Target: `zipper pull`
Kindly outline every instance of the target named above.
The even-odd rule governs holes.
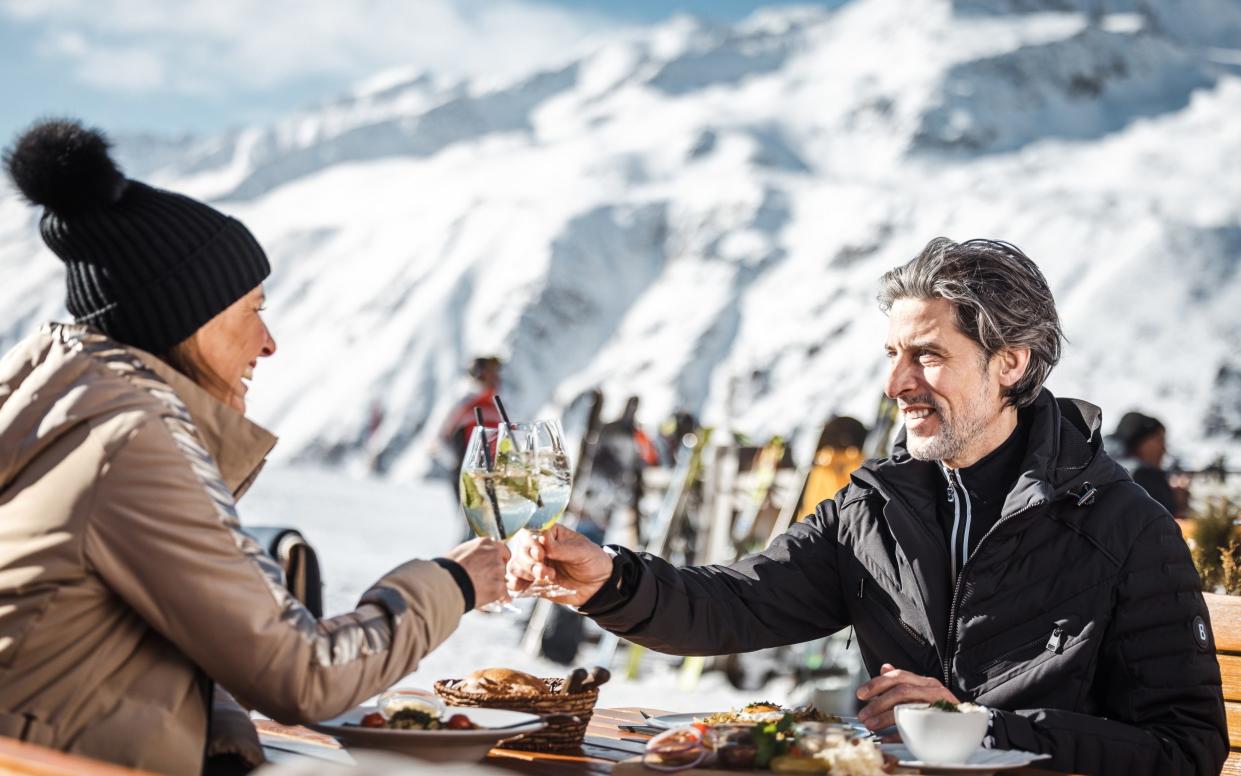
[[[1096,499],[1097,489],[1091,482],[1084,482],[1077,491],[1069,490],[1068,495],[1074,498],[1077,506],[1079,507],[1092,505]]]
[[[1045,647],[1046,650],[1055,654],[1060,654],[1064,639],[1064,628],[1057,626],[1053,631]]]
[[[859,586],[857,596],[861,600],[864,596],[864,587],[865,577],[862,577],[859,581]]]

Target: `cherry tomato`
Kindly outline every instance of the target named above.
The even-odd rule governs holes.
[[[470,719],[465,714],[454,714],[446,721],[446,728],[454,730],[466,730],[473,729],[474,726]]]
[[[381,713],[373,712],[363,716],[359,723],[362,727],[377,728],[381,728],[385,726],[385,720]]]

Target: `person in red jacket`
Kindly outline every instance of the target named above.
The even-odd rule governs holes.
[[[500,416],[493,400],[500,388],[502,373],[502,361],[494,356],[480,356],[473,360],[468,370],[469,375],[477,384],[477,388],[461,400],[449,414],[441,427],[440,436],[441,443],[453,453],[454,472],[459,471],[471,433],[476,424],[475,409],[482,409],[484,425],[492,427],[500,423]],[[454,493],[456,489],[456,481],[454,476]]]

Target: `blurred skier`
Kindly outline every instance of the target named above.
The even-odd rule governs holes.
[[[494,356],[481,356],[474,359],[468,369],[468,374],[476,384],[473,390],[456,404],[441,426],[439,437],[440,446],[443,453],[443,468],[451,468],[450,476],[454,493],[457,493],[457,478],[471,433],[476,424],[475,408],[481,409],[485,425],[491,427],[499,424],[500,418],[494,403],[494,397],[500,389],[503,365],[500,359]]]

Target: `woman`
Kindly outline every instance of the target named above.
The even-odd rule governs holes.
[[[244,417],[246,390],[258,361],[277,347],[261,318],[267,257],[243,225],[201,203],[124,178],[109,157],[106,139],[74,122],[39,123],[23,135],[4,159],[11,177],[26,199],[45,208],[40,224],[43,239],[67,267],[67,305],[77,324],[47,324],[0,361],[0,734],[162,773],[189,774],[202,771],[204,753],[233,752],[261,759],[256,737],[245,716],[211,713],[229,706],[223,687],[243,703],[287,723],[332,717],[397,681],[451,634],[465,611],[504,595],[505,546],[490,540],[468,541],[437,561],[408,561],[374,583],[351,613],[318,621],[284,589],[279,568],[239,528],[234,503],[255,476],[276,439]],[[207,732],[242,731],[228,741]]]

